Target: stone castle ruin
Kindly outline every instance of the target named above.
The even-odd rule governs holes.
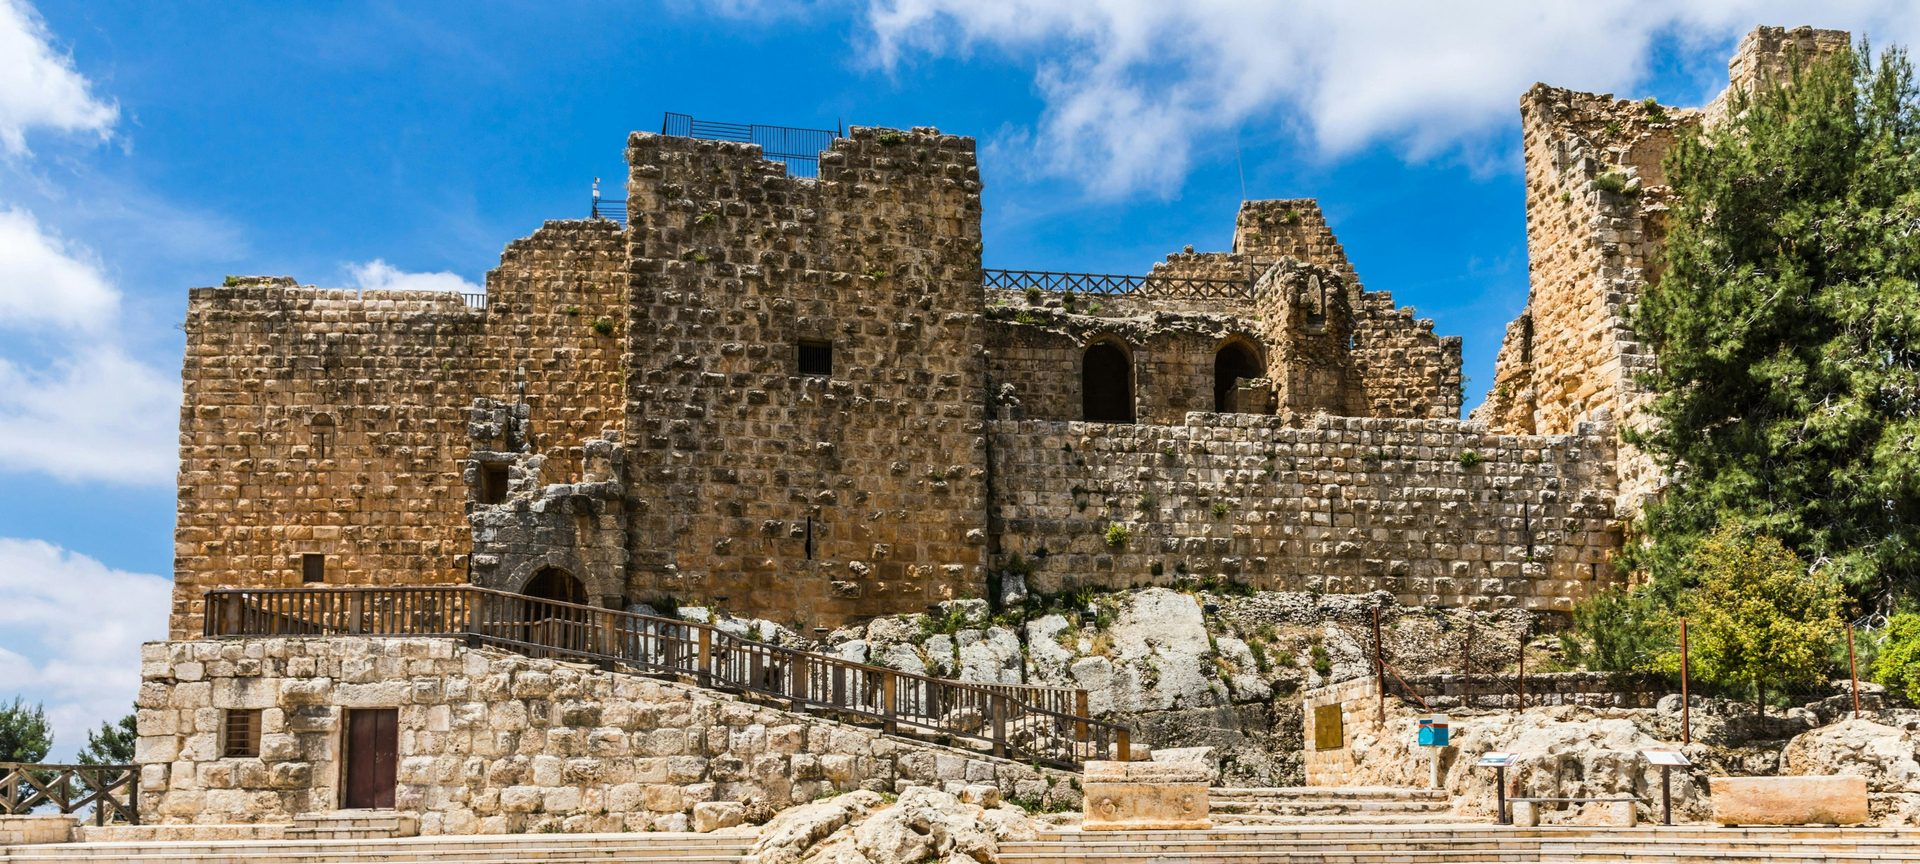
[[[1312,198],[1244,202],[1228,252],[1176,251],[1143,275],[1120,277],[982,269],[982,180],[971,137],[855,126],[818,155],[818,177],[798,177],[752,144],[636,132],[627,139],[627,219],[554,220],[507,246],[482,295],[318,289],[285,277],[236,277],[189,293],[171,642],[147,646],[140,706],[141,800],[167,821],[248,822],[334,807],[359,773],[347,735],[397,736],[373,800],[427,814],[426,832],[681,829],[700,804],[753,800],[786,806],[838,788],[893,789],[908,778],[1000,782],[1008,796],[1069,795],[1062,777],[711,694],[697,687],[482,651],[440,630],[394,640],[347,632],[274,628],[310,638],[208,638],[208,591],[466,585],[614,611],[714,607],[796,633],[857,633],[858,662],[929,634],[879,622],[960,601],[1197,583],[1338,596],[1383,593],[1404,605],[1560,613],[1612,582],[1624,523],[1661,481],[1649,461],[1617,440],[1646,397],[1631,377],[1653,361],[1625,317],[1653,272],[1667,208],[1660,158],[1686,129],[1725,116],[1725,103],[1683,110],[1537,85],[1522,98],[1532,285],[1527,308],[1506,332],[1492,396],[1463,421],[1460,342],[1362,282]],[[1026,624],[1027,644],[979,616],[943,642],[956,664],[927,673],[1018,688],[1037,681],[1089,690],[1082,663],[1134,689],[1095,696],[1093,715],[1291,702],[1240,637],[1214,640],[1191,597],[1146,591],[1119,617],[1191,627],[1190,654],[1246,655],[1226,684],[1211,664],[1183,670],[1165,638],[1111,648],[1058,615]],[[1778,74],[1790,49],[1816,54],[1847,44],[1844,32],[1758,28],[1729,67],[1738,88]]]

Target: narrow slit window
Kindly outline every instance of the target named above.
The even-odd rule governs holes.
[[[325,581],[325,554],[306,553],[301,556],[302,572],[302,583],[319,583]]]
[[[224,758],[252,758],[259,756],[261,710],[257,709],[228,709],[225,716]]]
[[[800,375],[832,376],[833,372],[832,365],[832,345],[831,341],[809,340],[800,340],[798,347],[798,363]]]
[[[480,474],[481,483],[480,496],[481,503],[491,505],[504,503],[508,496],[508,466],[503,463],[482,463]]]

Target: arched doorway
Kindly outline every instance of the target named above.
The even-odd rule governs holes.
[[[1102,341],[1092,344],[1085,351],[1082,370],[1083,418],[1089,422],[1116,423],[1135,423],[1131,362],[1126,352],[1114,343]]]
[[[594,631],[589,625],[589,612],[557,606],[543,601],[585,605],[587,601],[584,585],[570,573],[557,567],[543,567],[522,588],[525,629],[520,639],[530,646],[539,646],[576,651],[594,651],[597,644]],[[535,648],[532,656],[567,656],[563,654],[549,655]]]
[[[1263,377],[1264,369],[1253,349],[1243,342],[1234,341],[1221,346],[1216,355],[1215,365],[1214,410],[1220,413],[1231,413],[1235,411],[1234,396],[1238,379]]]
[[[545,567],[540,570],[526,583],[521,593],[530,597],[561,602],[584,605],[589,603],[583,583],[565,570],[555,567]]]

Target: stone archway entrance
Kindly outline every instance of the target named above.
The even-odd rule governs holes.
[[[1219,413],[1232,413],[1238,410],[1235,405],[1235,393],[1239,378],[1261,378],[1265,370],[1255,352],[1246,344],[1235,341],[1224,345],[1217,351],[1215,365],[1214,410]]]
[[[527,596],[552,601],[584,605],[589,603],[585,588],[581,581],[563,569],[555,567],[542,567],[524,586],[521,593]]]
[[[1131,362],[1125,351],[1109,342],[1097,342],[1087,348],[1083,357],[1082,381],[1083,405],[1083,419],[1089,422],[1114,423],[1134,423],[1134,405]]]

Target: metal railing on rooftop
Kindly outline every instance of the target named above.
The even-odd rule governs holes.
[[[838,124],[835,130],[828,130],[700,120],[688,115],[666,111],[660,134],[686,137],[760,144],[764,158],[785,163],[791,177],[818,177],[818,157],[820,152],[829,149],[834,138],[844,136],[844,131]]]
[[[1253,279],[1221,279],[1156,275],[1138,276],[1128,275],[982,269],[984,287],[1023,290],[1034,288],[1046,291],[1104,296],[1128,295],[1153,299],[1209,299],[1250,300],[1253,295]]]
[[[883,723],[889,732],[905,726],[990,746],[995,755],[1075,768],[1087,759],[1128,759],[1129,729],[1090,718],[1085,689],[955,681],[898,671],[743,638],[710,625],[561,602],[469,586],[424,586],[399,588],[218,589],[205,594],[204,633],[207,638],[329,635],[453,637],[530,656],[569,659],[691,679],[701,685],[779,699],[799,710],[854,716]]]

